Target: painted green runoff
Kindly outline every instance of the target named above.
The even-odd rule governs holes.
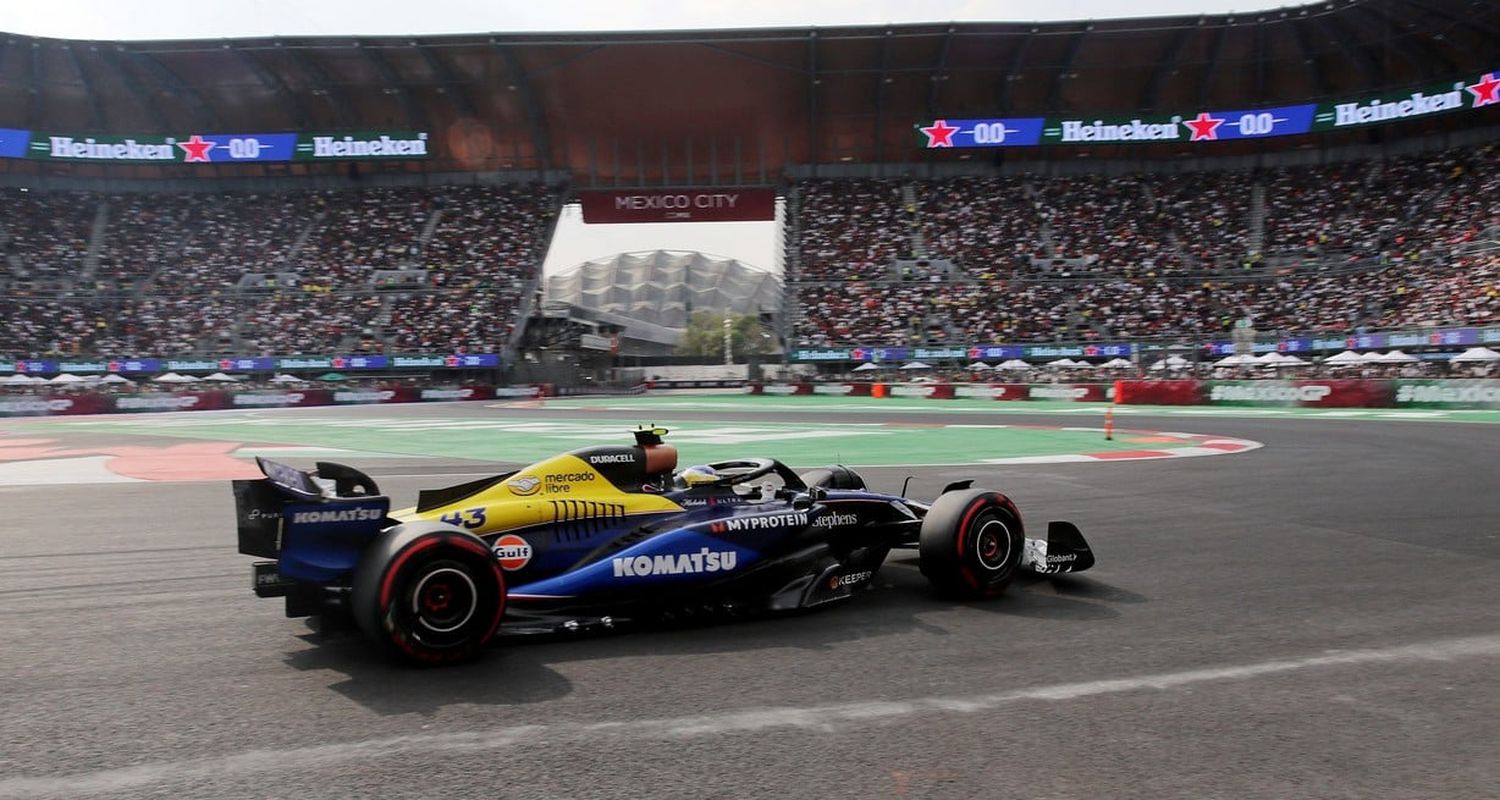
[[[639,410],[642,414],[678,410],[756,412],[819,412],[881,415],[895,413],[952,414],[957,417],[981,414],[1059,415],[1079,418],[1077,425],[1100,425],[1106,410],[1113,408],[1116,417],[1138,416],[1260,418],[1347,419],[1405,422],[1500,423],[1500,410],[1404,408],[1348,408],[1163,406],[1043,401],[1009,402],[975,398],[936,400],[913,398],[881,399],[819,395],[749,395],[730,394],[561,399],[547,400],[548,409],[590,409]]]
[[[259,444],[270,443],[453,458],[526,463],[585,446],[632,443],[629,421],[591,416],[509,416],[497,409],[493,417],[389,416],[357,417],[232,414],[160,416],[37,422],[28,429],[176,437]],[[800,467],[836,463],[868,466],[978,463],[991,459],[1147,449],[1160,450],[1194,445],[1193,441],[1141,443],[1125,432],[1108,442],[1100,430],[968,425],[964,419],[943,425],[873,422],[861,424],[844,423],[725,420],[673,420],[667,407],[651,414],[652,420],[673,430],[667,439],[679,449],[681,464],[744,456],[771,456]]]

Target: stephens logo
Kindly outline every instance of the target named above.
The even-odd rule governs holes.
[[[783,513],[756,516],[734,517],[711,523],[710,533],[720,534],[730,532],[779,529],[789,527],[798,527],[807,525],[809,519],[807,512],[787,512]]]
[[[813,527],[825,528],[842,527],[858,524],[859,518],[857,514],[851,514],[830,513],[818,518],[813,523]]]
[[[614,558],[611,562],[614,577],[644,577],[658,575],[713,573],[733,570],[737,564],[737,553],[733,551],[714,551],[705,547],[694,553]]]
[[[540,479],[532,476],[523,476],[511,480],[505,484],[512,494],[519,496],[528,496],[536,494],[541,485]]]
[[[508,534],[498,538],[492,548],[493,553],[503,570],[510,571],[520,570],[528,564],[532,557],[533,551],[531,544],[521,537],[512,534]]]

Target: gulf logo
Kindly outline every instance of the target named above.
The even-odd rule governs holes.
[[[507,534],[498,538],[492,548],[493,554],[504,571],[516,571],[526,566],[532,558],[533,548],[526,540],[519,536],[511,534]]]

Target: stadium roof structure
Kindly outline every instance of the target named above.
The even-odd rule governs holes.
[[[488,34],[399,37],[312,37],[169,41],[74,41],[0,34],[0,127],[84,133],[397,130],[430,132],[437,145],[428,161],[382,163],[377,169],[418,172],[520,170],[569,175],[579,184],[609,186],[754,184],[774,182],[789,164],[903,163],[964,155],[918,151],[913,126],[921,119],[1081,113],[1129,115],[1186,108],[1254,108],[1411,87],[1500,67],[1500,4],[1490,0],[1330,0],[1309,5],[1239,14],[1036,23],[1012,22],[618,33]],[[316,164],[111,165],[12,162],[0,170],[137,176],[290,174],[348,167]],[[1438,116],[1400,124],[1401,135],[1448,130],[1474,121]],[[1226,155],[1307,143],[1250,141],[1214,145]],[[1364,129],[1322,135],[1321,141],[1358,144],[1390,133]]]
[[[685,328],[692,313],[700,311],[730,311],[742,314],[776,313],[781,308],[782,286],[773,274],[751,268],[736,260],[692,251],[655,250],[621,254],[607,258],[586,262],[569,271],[548,277],[546,295],[548,302],[562,302],[578,308],[667,328]]]

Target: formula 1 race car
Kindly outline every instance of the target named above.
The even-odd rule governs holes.
[[[378,646],[400,659],[426,665],[471,659],[499,633],[534,633],[613,628],[628,622],[722,614],[731,616],[810,608],[845,600],[869,586],[892,548],[917,548],[920,570],[940,593],[977,600],[1001,594],[1020,569],[1043,574],[1083,571],[1095,562],[1090,547],[1072,523],[1050,522],[1045,539],[1025,538],[1020,513],[1006,495],[953,482],[931,504],[866,489],[863,479],[848,467],[832,466],[798,474],[774,459],[748,458],[678,469],[676,449],[662,440],[665,428],[635,430],[636,445],[587,447],[482,480],[419,493],[415,507],[392,511],[372,479],[352,467],[320,462],[313,473],[258,458],[265,479],[235,481],[239,552],[272,560],[253,564],[253,590],[260,597],[285,597],[287,617],[349,615]]]

